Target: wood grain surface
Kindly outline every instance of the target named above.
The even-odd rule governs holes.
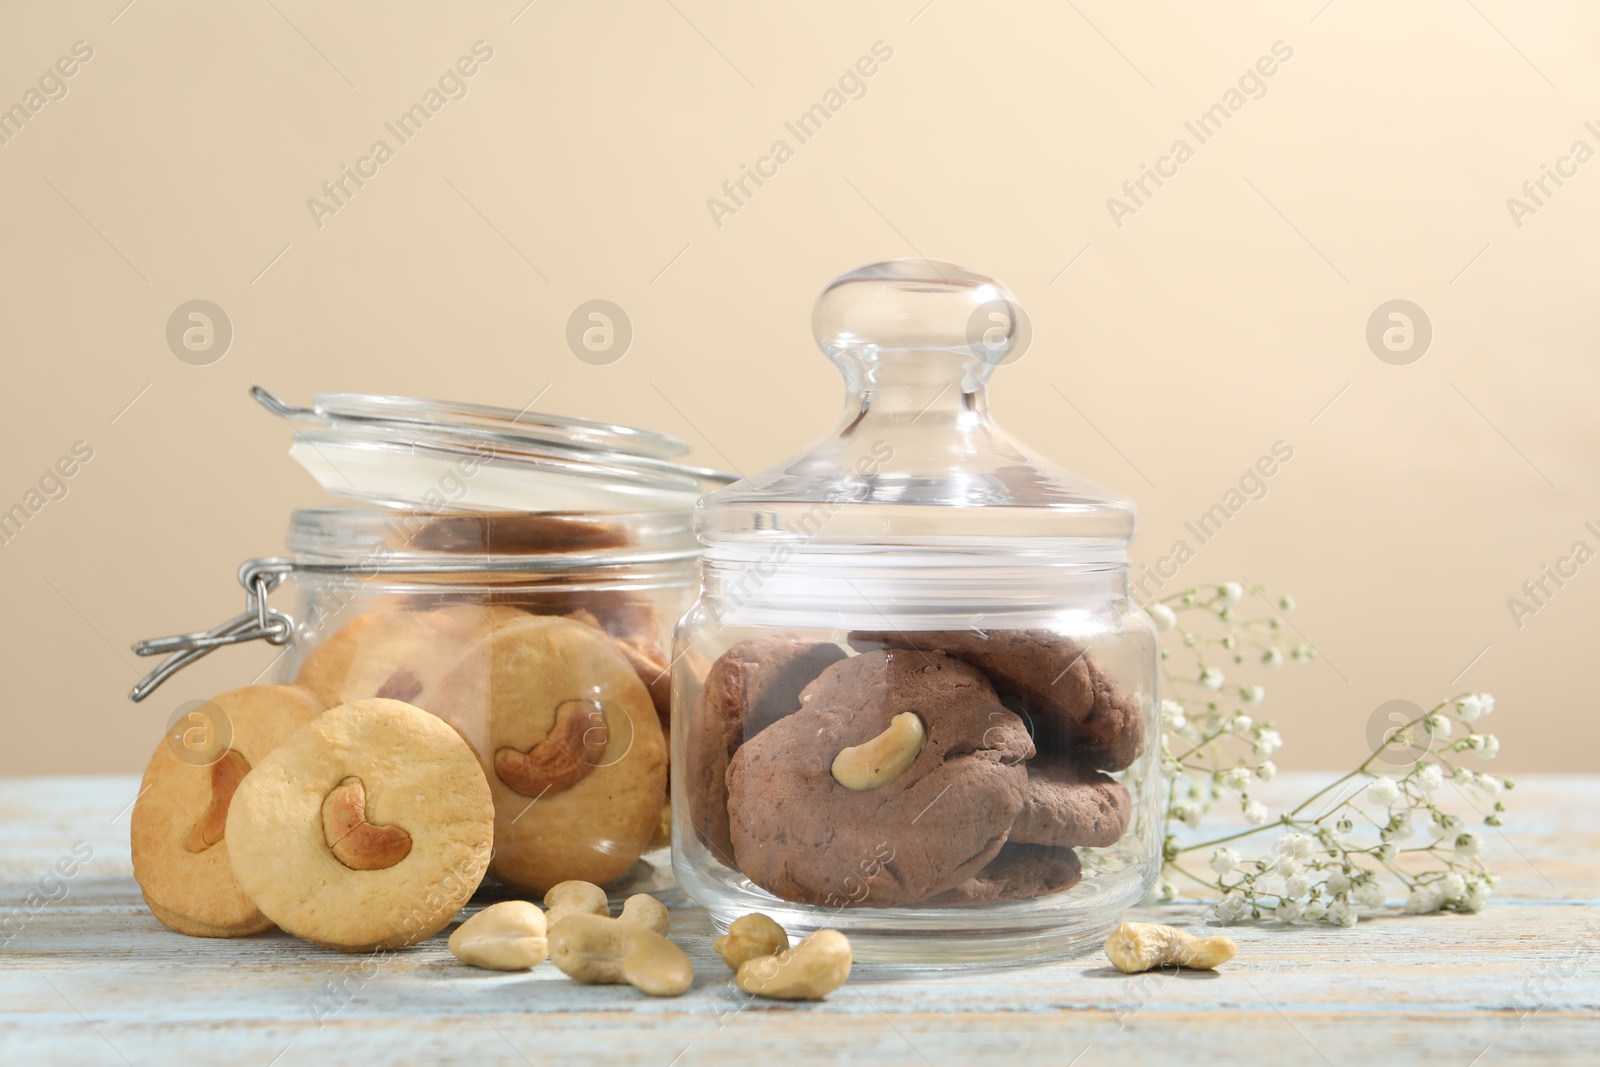
[[[126,827],[137,780],[110,777],[0,780],[0,1064],[222,1064],[251,1067],[361,1063],[498,1064],[756,1065],[811,1061],[871,1064],[1078,1064],[1185,1063],[1366,1065],[1417,1062],[1457,1065],[1596,1062],[1600,1033],[1600,827],[1600,777],[1521,778],[1505,833],[1487,831],[1487,853],[1504,880],[1482,915],[1400,916],[1396,909],[1351,928],[1263,925],[1231,928],[1239,958],[1219,973],[1121,975],[1097,954],[1024,968],[915,975],[857,967],[848,985],[821,1004],[792,1005],[750,1000],[735,989],[709,945],[714,932],[704,911],[681,901],[672,908],[673,937],[691,953],[698,977],[689,995],[668,1001],[644,997],[630,988],[578,986],[547,964],[525,974],[496,974],[458,965],[440,937],[381,962],[317,948],[277,932],[236,940],[191,939],[171,932],[149,916],[131,874]],[[1130,917],[1202,928],[1201,908],[1193,902],[1137,909]],[[46,874],[75,849],[93,853],[70,880]],[[1285,775],[1273,787],[1285,798],[1306,793],[1319,776]]]

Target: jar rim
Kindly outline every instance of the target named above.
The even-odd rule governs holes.
[[[633,512],[514,512],[430,511],[321,506],[296,509],[292,512],[285,545],[299,564],[314,568],[362,567],[377,573],[428,573],[492,571],[550,571],[605,567],[624,567],[692,560],[701,554],[690,514],[650,510]]]

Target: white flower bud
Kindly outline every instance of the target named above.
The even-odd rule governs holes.
[[[1220,689],[1224,683],[1225,677],[1220,669],[1213,667],[1206,667],[1201,670],[1199,677],[1200,684],[1207,689],[1215,691]]]
[[[1353,893],[1354,898],[1360,905],[1370,908],[1378,908],[1383,906],[1386,900],[1386,895],[1382,886],[1375,880],[1366,880],[1356,886]]]
[[[1284,656],[1280,649],[1273,647],[1262,653],[1261,660],[1262,665],[1269,669],[1276,669],[1282,666],[1284,662]]]
[[[1166,605],[1158,602],[1147,606],[1145,610],[1158,631],[1164,632],[1172,629],[1176,624],[1176,616],[1172,609]]]
[[[1352,905],[1343,901],[1337,901],[1328,906],[1325,920],[1331,924],[1346,927],[1354,926],[1358,920],[1358,914]]]
[[[1236,603],[1243,597],[1243,588],[1238,582],[1229,582],[1218,586],[1217,591],[1217,600],[1220,606],[1227,607]]]
[[[1374,804],[1385,806],[1392,804],[1400,795],[1399,788],[1393,779],[1381,775],[1375,777],[1364,791],[1363,796],[1366,800]]]
[[[1253,826],[1265,825],[1269,818],[1268,809],[1260,802],[1251,800],[1244,807],[1242,813],[1244,819],[1247,824]]]
[[[1277,919],[1285,923],[1293,923],[1305,918],[1306,905],[1302,902],[1286,900],[1280,902],[1276,910]]]
[[[1482,848],[1482,839],[1478,834],[1469,831],[1458,834],[1454,842],[1454,852],[1457,859],[1464,862],[1469,862],[1478,858]]]
[[[1238,852],[1232,849],[1224,847],[1214,849],[1209,865],[1219,878],[1224,877],[1236,869],[1240,860],[1240,856]]]
[[[1274,763],[1270,760],[1264,760],[1256,769],[1256,774],[1258,778],[1265,782],[1270,782],[1276,775],[1277,769]]]

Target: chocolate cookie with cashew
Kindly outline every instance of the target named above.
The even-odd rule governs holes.
[[[605,886],[639,860],[659,825],[667,775],[667,746],[648,690],[610,636],[582,622],[553,616],[522,615],[470,645],[440,682],[429,710],[455,726],[476,750],[490,785],[495,811],[494,876],[516,889],[541,892],[562,881],[579,880]]]
[[[1023,762],[1035,753],[1022,719],[1003,706],[989,680],[973,666],[941,652],[882,650],[851,657],[830,666],[800,693],[800,709],[768,726],[737,748],[727,772],[732,845],[738,868],[756,884],[783,899],[820,905],[883,907],[917,902],[961,885],[987,865],[999,851],[1025,801],[1027,777]]]
[[[729,760],[738,747],[770,724],[800,709],[800,692],[825,669],[848,655],[837,644],[812,640],[800,635],[779,633],[755,637],[735,644],[713,662],[693,707],[689,728],[690,742],[686,760],[689,817],[697,836],[723,864],[733,864],[733,847],[729,829],[726,772]]]
[[[234,794],[227,817],[225,838],[234,874],[243,890],[268,918],[292,934],[325,946],[350,951],[371,951],[416,944],[445,927],[482,880],[490,858],[494,814],[487,782],[472,749],[448,723],[397,700],[371,699],[333,708],[301,728],[255,765]]]
[[[886,648],[942,651],[982,669],[1009,704],[1031,719],[1039,749],[1069,754],[1083,765],[1109,771],[1125,769],[1143,752],[1145,726],[1141,707],[1082,641],[1048,630],[966,630],[913,632],[859,631],[849,634],[849,644],[859,650]]]

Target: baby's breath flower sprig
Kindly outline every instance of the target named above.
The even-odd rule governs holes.
[[[1499,751],[1498,739],[1477,729],[1479,721],[1495,709],[1492,695],[1470,692],[1445,700],[1391,731],[1361,765],[1276,816],[1250,794],[1251,785],[1277,775],[1270,755],[1284,743],[1273,724],[1251,713],[1266,699],[1263,686],[1227,677],[1251,659],[1268,670],[1314,659],[1313,649],[1289,641],[1283,627],[1295,601],[1254,584],[1230,582],[1178,592],[1145,608],[1162,635],[1161,667],[1168,697],[1161,701],[1161,756],[1166,797],[1160,899],[1175,899],[1179,880],[1220,895],[1214,914],[1223,924],[1269,917],[1288,923],[1315,921],[1347,926],[1357,922],[1360,911],[1385,907],[1393,883],[1405,892],[1402,911],[1415,914],[1441,911],[1476,912],[1485,904],[1497,879],[1483,861],[1481,835],[1466,828],[1466,818],[1440,804],[1446,781],[1491,828],[1501,825],[1504,793],[1515,784],[1464,766],[1463,758],[1492,759]],[[1192,839],[1219,800],[1236,804],[1247,829],[1204,840]],[[1268,833],[1279,833],[1266,856],[1246,860],[1234,845]],[[1206,862],[1210,876],[1192,871],[1182,860],[1198,852]],[[1260,602],[1269,613],[1250,612]]]

